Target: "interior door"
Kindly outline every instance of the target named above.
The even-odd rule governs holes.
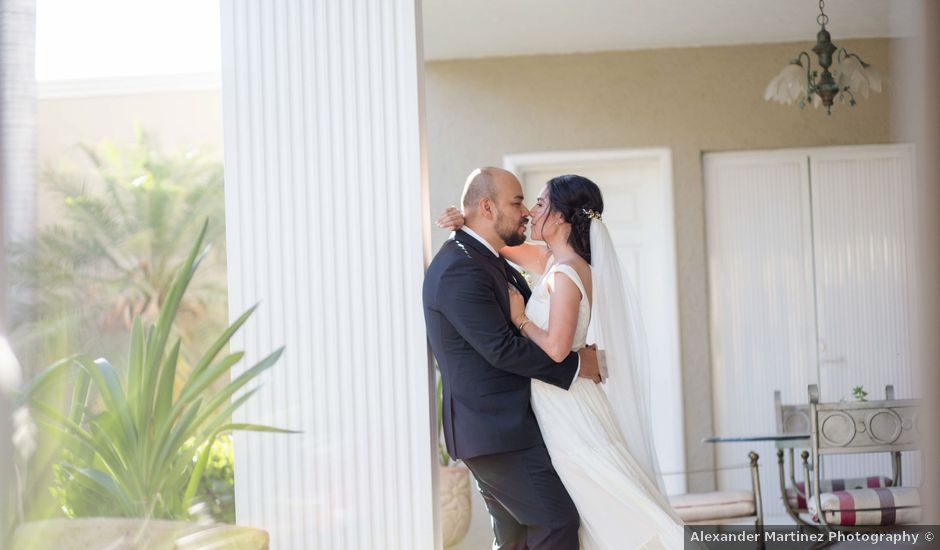
[[[672,494],[686,491],[685,471],[679,344],[673,208],[672,199],[671,159],[667,150],[647,151],[610,151],[532,154],[506,157],[506,166],[518,175],[523,184],[527,203],[531,205],[548,179],[563,174],[579,174],[592,180],[602,189],[605,205],[603,218],[616,245],[624,273],[631,281],[639,297],[653,367],[651,374],[652,393],[651,414],[655,427],[654,438],[667,491]]]
[[[916,266],[914,231],[915,196],[912,149],[906,146],[851,148],[816,152],[811,155],[811,180],[819,342],[819,372],[821,399],[827,401],[850,399],[852,387],[863,385],[873,399],[882,399],[885,384],[894,384],[899,397],[913,397],[912,331]]]
[[[811,225],[807,155],[803,152],[775,151],[770,152],[705,154],[704,161],[714,416],[716,434],[724,436],[775,434],[773,390],[780,390],[785,403],[806,403],[807,385],[815,382],[816,368]],[[719,489],[742,489],[750,486],[746,454],[752,449],[761,456],[761,483],[765,513],[769,516],[784,515],[776,473],[776,450],[772,443],[729,443],[716,446]]]
[[[894,145],[826,149],[810,153],[816,281],[820,392],[822,401],[852,400],[852,387],[864,386],[870,400],[884,399],[885,384],[893,384],[898,398],[917,397],[913,369],[916,272],[914,156],[912,146]],[[832,475],[868,475],[890,472],[885,457],[860,456],[856,457],[834,457],[826,463]],[[905,470],[913,475],[916,468],[906,464]]]
[[[715,431],[726,436],[775,432],[772,391],[780,388],[785,403],[807,403],[806,385],[819,383],[822,401],[851,400],[853,387],[863,385],[872,400],[884,398],[884,385],[894,384],[897,397],[917,397],[914,374],[916,285],[915,194],[913,148],[903,145],[707,154],[704,159]],[[887,457],[874,455],[827,457],[822,466],[824,477],[849,477],[891,474]],[[724,444],[717,449],[718,464],[720,488],[747,487],[747,473],[737,468],[748,448]],[[761,474],[765,510],[770,517],[782,515],[775,467],[764,467]],[[917,482],[920,471],[918,456],[908,452],[904,459],[905,483]],[[765,466],[773,465],[775,449],[769,444],[754,444]]]

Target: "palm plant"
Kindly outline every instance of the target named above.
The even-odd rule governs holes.
[[[224,231],[222,166],[213,156],[197,150],[182,154],[164,153],[149,135],[137,128],[137,141],[133,147],[119,148],[106,142],[96,147],[78,146],[94,170],[89,182],[85,171],[47,170],[42,179],[43,188],[59,199],[58,223],[39,230],[32,241],[17,243],[12,250],[11,281],[15,295],[25,297],[12,312],[18,341],[47,345],[54,340],[70,351],[96,350],[108,356],[124,356],[133,318],[140,316],[144,322],[153,322],[168,297],[173,278],[186,257],[189,244],[185,236],[198,230],[200,220],[208,218],[214,222],[206,239],[220,245],[179,305],[179,314],[172,331],[183,340],[185,350],[194,349],[202,335],[224,328],[226,313]],[[39,354],[59,356],[61,349]],[[183,353],[187,363],[194,359]]]
[[[230,422],[230,416],[258,390],[239,391],[278,361],[283,349],[278,349],[211,394],[205,391],[228,373],[244,356],[243,352],[221,354],[232,336],[248,319],[255,308],[250,309],[223,331],[195,362],[177,393],[173,390],[181,353],[181,338],[170,345],[174,325],[187,289],[207,251],[201,251],[208,225],[207,221],[174,278],[154,324],[145,324],[138,313],[132,323],[126,377],[104,358],[93,360],[84,355],[71,356],[54,363],[37,376],[23,394],[40,424],[53,430],[62,439],[64,450],[60,465],[60,491],[66,511],[71,516],[98,515],[177,519],[187,519],[215,439],[234,430],[281,432],[285,430],[254,424]],[[76,376],[67,412],[41,399],[42,388],[71,371]]]

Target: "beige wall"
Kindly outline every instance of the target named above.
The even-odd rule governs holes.
[[[703,186],[701,163],[702,152],[893,142],[896,138],[890,108],[891,83],[885,92],[860,101],[856,107],[836,105],[831,117],[809,108],[804,112],[762,100],[765,84],[799,51],[813,44],[805,43],[719,47],[431,62],[426,64],[429,166],[432,216],[457,200],[466,173],[478,165],[500,165],[504,154],[537,151],[626,148],[669,147],[673,153],[675,214],[687,457],[690,469],[706,468],[713,463],[713,450],[699,441],[712,433],[712,418]],[[838,42],[890,75],[891,41],[878,39]],[[690,477],[690,490],[705,490],[714,483],[711,474]],[[448,235],[434,231],[435,250]]]

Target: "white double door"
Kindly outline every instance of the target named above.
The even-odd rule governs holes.
[[[886,145],[704,155],[715,427],[720,435],[774,433],[773,390],[781,390],[784,403],[807,403],[807,384],[818,383],[823,401],[852,400],[852,387],[863,386],[871,399],[883,399],[885,384],[894,384],[898,398],[915,396],[914,359],[916,265],[914,153],[910,145]],[[859,456],[834,458],[825,464],[827,476],[890,474],[886,459]],[[776,473],[775,449],[769,444],[755,444],[763,465],[761,478],[768,514],[782,513]],[[740,464],[748,449],[726,444],[717,450],[719,467]],[[720,487],[746,486],[747,473],[731,469],[719,472]],[[913,466],[906,460],[908,474]]]
[[[578,174],[593,180],[601,189],[605,204],[603,218],[615,243],[624,272],[638,295],[647,337],[651,366],[652,403],[651,414],[655,426],[654,439],[667,492],[671,494],[684,492],[686,487],[681,384],[671,161],[670,151],[663,149],[646,150],[608,150],[538,153],[506,156],[504,163],[507,168],[517,174],[523,184],[527,203],[531,206],[546,182],[553,177],[565,174]]]

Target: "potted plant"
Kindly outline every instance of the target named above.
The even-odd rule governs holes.
[[[864,388],[864,387],[860,385],[852,388],[852,394],[854,398],[858,401],[863,402],[867,401],[867,397],[868,393]]]
[[[41,425],[53,432],[62,444],[55,488],[67,516],[80,519],[35,521],[20,526],[14,537],[14,548],[166,548],[223,545],[227,548],[266,548],[269,540],[265,531],[237,526],[208,526],[192,521],[198,492],[215,441],[234,430],[276,432],[288,431],[255,424],[231,423],[231,415],[256,392],[256,388],[243,391],[247,384],[276,363],[284,348],[275,351],[227,382],[230,371],[244,356],[243,352],[223,354],[231,337],[247,320],[255,308],[248,310],[218,336],[181,381],[176,370],[181,358],[181,339],[171,344],[172,326],[187,287],[206,252],[200,254],[208,225],[207,221],[177,274],[154,324],[145,328],[139,315],[133,321],[126,370],[114,368],[109,361],[80,355],[59,360],[39,374],[22,393],[20,399]],[[74,376],[70,402],[64,410],[42,398],[43,387],[66,375]],[[205,391],[220,381],[226,381],[216,392]]]
[[[438,446],[440,466],[439,498],[441,514],[443,543],[444,547],[452,547],[461,541],[469,529],[471,514],[469,472],[467,468],[452,460],[442,439],[443,423],[442,410],[443,394],[442,381],[439,369],[436,369],[437,373],[436,395],[437,407],[438,437]]]

